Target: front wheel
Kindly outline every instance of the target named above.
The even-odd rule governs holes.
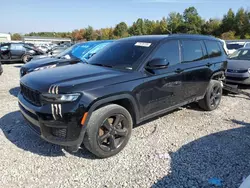
[[[105,158],[110,157],[120,152],[126,145],[131,135],[133,122],[130,113],[126,109],[121,106],[114,104],[109,104],[109,105],[102,107],[98,109],[92,113],[88,124],[85,137],[83,142],[85,147],[91,152],[97,156],[101,158]]]
[[[219,105],[222,97],[222,85],[220,81],[215,80],[211,80],[207,89],[207,91],[204,98],[203,99],[199,101],[199,106],[203,109],[207,111],[212,111],[216,109]]]

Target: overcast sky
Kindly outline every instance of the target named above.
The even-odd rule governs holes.
[[[211,18],[221,18],[231,7],[235,12],[241,7],[250,8],[250,0],[6,0],[0,0],[0,8],[1,19],[0,32],[22,33],[44,31],[53,31],[57,32],[64,31],[72,31],[72,30],[86,27],[90,25],[97,29],[104,27],[109,27],[123,21],[130,25],[138,18],[146,18],[154,20],[161,19],[164,15],[166,18],[168,14],[173,11],[182,13],[184,9],[190,6],[195,6],[202,17],[206,19]]]

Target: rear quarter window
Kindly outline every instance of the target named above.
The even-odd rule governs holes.
[[[212,58],[213,57],[218,57],[222,55],[221,44],[219,42],[215,41],[205,41],[206,49],[207,47],[208,57]]]

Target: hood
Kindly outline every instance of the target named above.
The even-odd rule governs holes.
[[[81,63],[65,66],[59,67],[55,69],[48,69],[31,73],[25,76],[21,79],[21,83],[34,90],[42,92],[47,92],[51,86],[58,86],[60,93],[79,92],[85,90],[92,89],[107,86],[105,85],[117,84],[125,81],[132,80],[139,78],[141,74],[140,72],[122,71],[114,69],[103,67],[86,64]]]
[[[61,59],[53,57],[46,57],[48,58],[43,58],[35,60],[33,60],[23,66],[23,70],[24,69],[27,71],[25,72],[30,72],[34,70],[35,68],[47,66],[56,64],[57,66],[61,65],[60,66],[71,64],[72,64],[76,63],[81,62],[80,60],[72,58],[73,59]]]
[[[248,60],[229,60],[231,59],[228,60],[227,69],[238,70],[246,70],[250,68],[250,61]]]
[[[41,55],[37,55],[32,57],[32,60],[35,60],[43,58],[50,57],[48,54],[45,54]]]
[[[24,69],[28,70],[32,70],[36,68],[49,65],[54,64],[55,64],[60,61],[60,59],[48,57],[45,58],[37,59],[32,60],[26,64],[22,66]]]

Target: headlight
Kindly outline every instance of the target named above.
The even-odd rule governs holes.
[[[248,73],[250,73],[250,67],[248,70]]]
[[[75,101],[79,98],[81,94],[80,93],[66,94],[49,94],[45,93],[47,94],[42,94],[41,96],[42,100],[53,103],[58,103],[71,102]]]
[[[43,70],[43,69],[54,68],[56,67],[56,64],[52,65],[46,66],[36,68],[35,70],[34,68],[34,71]]]

